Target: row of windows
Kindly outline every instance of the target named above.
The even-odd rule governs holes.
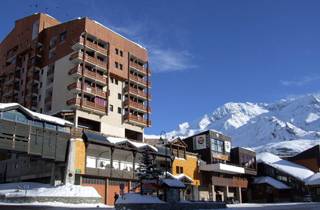
[[[120,63],[116,61],[115,63],[115,67],[121,70],[123,70],[123,64]]]
[[[119,56],[123,57],[123,51],[118,49],[119,48],[115,48],[115,51],[116,55],[121,55]]]
[[[71,133],[70,132],[70,128],[53,124],[45,122],[43,122],[31,119],[26,116],[22,113],[15,110],[9,110],[11,111],[1,112],[0,113],[0,119],[3,119],[16,122],[34,126],[36,127],[49,129],[52,130],[57,130],[61,132]]]

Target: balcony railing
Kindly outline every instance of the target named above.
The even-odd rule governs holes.
[[[149,106],[149,108],[142,104],[137,102],[135,102],[131,100],[127,100],[124,102],[124,106],[131,106],[129,107],[134,108],[140,110],[144,112],[151,112],[151,108]]]
[[[84,84],[83,89],[84,92],[101,97],[102,98],[106,98],[107,96],[106,92],[102,90],[101,89],[96,87],[92,87],[86,84]],[[75,82],[71,84],[66,87],[70,90],[74,89],[81,90],[81,82]]]
[[[145,86],[151,86],[151,82],[149,80],[148,82],[145,80],[137,76],[131,75],[130,73],[130,76],[129,76],[131,80],[132,80]]]
[[[145,92],[138,89],[131,87],[129,89],[127,85],[124,89],[125,92],[130,92],[128,93],[133,94],[141,97],[147,99],[148,97],[149,101],[151,99],[151,95],[146,93]]]
[[[102,75],[96,72],[91,71],[85,68],[84,71],[84,76],[91,79],[95,80],[101,83],[106,84],[106,78]],[[75,74],[81,75],[82,73],[81,74],[82,70],[82,67],[77,66],[73,68],[72,68],[69,72],[70,75]]]
[[[128,113],[124,115],[124,119],[127,120],[131,121],[144,126],[151,126],[151,122],[149,119],[149,121],[145,119],[142,117],[131,114],[128,114]]]
[[[102,61],[94,57],[87,55],[84,56],[85,61],[93,64],[103,69],[106,69],[107,67],[107,63],[108,62]],[[77,59],[78,59],[82,60],[83,56],[83,53],[81,52],[77,52],[75,53],[70,56],[70,60]]]
[[[106,107],[97,103],[90,101],[88,101],[88,100],[84,98],[82,102],[82,106],[85,108],[89,108],[89,109],[101,112],[105,112],[106,111]],[[68,106],[69,105],[73,105],[80,106],[81,104],[81,98],[73,98],[71,99],[70,99],[66,102]]]
[[[96,51],[97,51],[102,54],[107,55],[108,50],[107,49],[102,47],[95,43],[88,41],[86,41],[86,46]],[[83,46],[84,44],[84,39],[82,36],[80,39],[80,42]]]
[[[248,183],[247,179],[243,178],[239,178],[235,177],[231,178],[226,178],[222,177],[212,176],[212,184],[215,185],[226,186],[235,187],[239,187],[246,188],[248,184]]]

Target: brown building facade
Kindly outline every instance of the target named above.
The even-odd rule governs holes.
[[[74,122],[77,127],[82,127],[107,134],[142,141],[144,128],[151,126],[150,115],[151,111],[150,104],[151,97],[150,90],[151,85],[150,78],[150,69],[148,59],[148,54],[145,48],[113,31],[99,23],[86,17],[77,19],[62,23],[49,15],[40,13],[29,16],[16,21],[14,28],[0,44],[0,74],[1,78],[0,95],[0,102],[17,102],[35,111],[48,114],[54,114]]]

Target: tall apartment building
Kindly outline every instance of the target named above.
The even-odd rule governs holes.
[[[150,116],[151,109],[150,104],[150,71],[147,50],[134,42],[118,34],[99,23],[86,17],[76,19],[62,23],[47,14],[39,13],[17,20],[13,29],[0,44],[0,102],[17,102],[26,107],[38,112],[59,116],[74,122],[77,127],[82,127],[107,134],[142,141],[144,128],[151,125]]]

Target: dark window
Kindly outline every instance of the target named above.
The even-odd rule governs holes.
[[[116,47],[115,52],[118,56],[119,51]]]
[[[60,36],[60,42],[62,42],[66,39],[67,33],[67,31],[65,31],[61,33]]]
[[[121,114],[121,109],[122,108],[118,107],[118,113]]]
[[[114,83],[114,78],[111,78],[111,83]]]
[[[118,68],[119,64],[118,62],[115,62],[115,67]]]
[[[118,85],[118,81],[119,80],[115,79],[115,84]]]
[[[123,65],[121,64],[119,64],[120,71],[121,70],[123,69]]]
[[[113,112],[113,105],[110,105],[110,111]]]
[[[120,51],[120,56],[123,57],[123,51]]]
[[[118,94],[118,99],[121,100],[122,98],[122,96],[119,92]]]

